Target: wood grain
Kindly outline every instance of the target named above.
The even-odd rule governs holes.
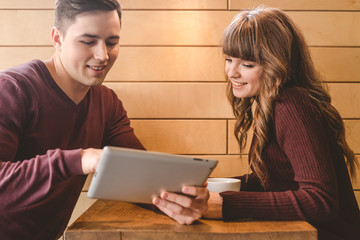
[[[140,11],[123,11],[123,21],[120,44],[124,45],[155,46],[163,45],[172,46],[176,45],[181,46],[219,46],[221,42],[221,37],[225,28],[237,13],[236,11]],[[306,39],[310,46],[360,46],[360,32],[352,29],[360,29],[360,12],[288,12],[289,16],[296,22],[304,33]],[[14,46],[29,45],[51,45],[49,33],[53,24],[53,19],[54,15],[53,10],[0,10],[0,45]]]
[[[332,103],[334,106],[340,113],[343,118],[360,118],[360,107],[359,109],[360,103],[360,83],[332,83],[328,84],[331,97],[332,97]]]
[[[175,222],[166,216],[141,207],[133,204],[113,201],[98,201],[93,205],[89,209],[65,231],[65,236],[66,240],[85,239],[92,240],[97,239],[98,233],[102,237],[106,236],[110,239],[119,239],[121,233],[121,239],[172,239],[177,240],[190,239],[209,240],[222,238],[221,239],[287,239],[303,240],[308,239],[317,239],[316,229],[306,222],[300,221],[261,221],[241,220],[233,222],[226,222],[200,219],[196,224],[188,225],[181,225]]]
[[[302,0],[291,1],[287,0],[229,0],[229,8],[232,10],[236,10],[256,7],[262,4],[269,7],[274,7],[286,10],[360,10],[360,0],[328,0],[324,1]]]
[[[124,9],[185,9],[220,9],[227,10],[227,0],[205,0],[207,1],[201,0],[150,0],[152,1],[146,0],[119,0],[122,5]]]
[[[133,120],[131,125],[135,128],[135,133],[148,150],[153,151],[172,153],[179,154],[226,154],[226,120],[185,120],[181,121],[177,120],[148,120],[144,121],[140,120]]]
[[[24,0],[13,0],[9,1],[4,0],[0,1],[0,9],[53,9],[55,4],[55,1],[53,0],[34,0],[30,1]]]
[[[121,46],[118,58],[106,79],[108,81],[162,81],[166,82],[177,81],[192,81],[197,82],[214,81],[226,81],[224,70],[224,58],[220,47],[169,47],[165,46],[159,47],[139,47]],[[312,47],[311,50],[315,64],[324,76],[326,81],[331,82],[360,82],[360,74],[358,74],[358,67],[360,60],[360,48],[344,48]],[[0,70],[34,59],[47,60],[54,52],[54,47],[0,47],[0,56],[5,56],[0,59]],[[199,67],[205,62],[207,67]]]
[[[133,118],[183,118],[231,118],[233,114],[226,97],[226,83],[166,83],[162,82],[148,83],[112,83],[108,82],[104,84],[113,89],[122,101],[130,117]]]

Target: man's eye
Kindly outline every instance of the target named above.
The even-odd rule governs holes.
[[[87,45],[91,45],[95,42],[91,41],[79,41],[83,44]]]
[[[119,43],[117,42],[108,42],[107,44],[108,46],[113,47],[117,45]]]

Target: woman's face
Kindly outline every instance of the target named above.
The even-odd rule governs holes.
[[[258,95],[261,87],[262,81],[263,70],[262,66],[255,62],[250,61],[246,61],[239,58],[234,58],[226,55],[226,60],[225,71],[229,79],[232,83],[233,95],[238,98],[248,98],[253,97]]]

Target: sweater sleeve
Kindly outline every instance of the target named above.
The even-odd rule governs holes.
[[[2,92],[0,96],[0,197],[1,195],[0,208],[2,212],[10,208],[20,208],[37,202],[53,190],[58,183],[66,180],[75,175],[83,175],[81,164],[81,149],[74,150],[62,151],[58,149],[50,150],[46,153],[30,159],[16,159],[18,149],[21,135],[26,131],[27,124],[30,124],[31,120],[28,110],[32,108],[31,103],[16,82],[5,78],[4,76],[0,76],[0,88]]]
[[[19,209],[36,203],[43,199],[50,193],[54,191],[59,183],[65,181],[71,177],[77,175],[83,175],[80,158],[81,160],[81,149],[73,150],[64,150],[56,149],[52,150],[49,150],[45,155],[37,156],[31,159],[16,162],[4,161],[0,161],[0,195],[1,196],[0,207],[2,213],[8,209]]]
[[[241,191],[253,191],[251,192],[258,191],[262,191],[262,189],[263,189],[259,180],[255,174],[253,173],[249,173],[251,174],[246,174],[242,176],[238,177],[235,177],[241,180]]]
[[[223,214],[224,220],[239,218],[248,218],[278,220],[306,220],[316,222],[323,222],[328,220],[336,214],[338,205],[336,176],[333,164],[333,157],[331,153],[325,125],[321,118],[321,114],[316,110],[308,99],[303,95],[298,93],[297,91],[289,93],[284,100],[275,103],[275,131],[277,144],[286,156],[293,170],[294,174],[293,179],[288,179],[283,181],[294,181],[298,184],[298,189],[290,189],[283,191],[255,192],[227,192],[221,193],[223,200]],[[266,162],[271,162],[271,164],[277,164],[276,159],[265,159]]]
[[[111,90],[109,96],[113,99],[109,100],[114,103],[109,106],[114,107],[109,111],[111,112],[109,120],[110,121],[108,125],[109,127],[108,131],[106,135],[106,139],[104,141],[104,145],[116,146],[130,148],[141,149],[145,149],[142,144],[136,136],[133,129],[130,125],[130,121],[127,115],[127,113],[121,101],[118,99],[116,94]]]

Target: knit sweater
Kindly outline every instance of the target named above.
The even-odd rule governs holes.
[[[15,239],[57,240],[62,234],[67,225],[86,178],[81,168],[81,148],[101,148],[106,145],[118,146],[143,149],[142,145],[135,136],[122,104],[113,91],[103,86],[91,87],[85,98],[77,105],[60,89],[51,76],[44,63],[37,60],[11,68],[0,73],[0,200],[0,240]]]
[[[285,90],[275,103],[273,124],[270,128],[271,135],[269,142],[263,152],[262,157],[268,169],[268,178],[266,191],[263,190],[255,173],[237,177],[242,180],[241,192],[226,192],[220,193],[223,199],[223,220],[230,220],[238,218],[246,218],[276,220],[306,220],[318,229],[319,239],[360,239],[360,214],[347,169],[344,158],[331,133],[323,116],[311,101],[300,89],[291,88]],[[258,140],[253,136],[252,146]]]

